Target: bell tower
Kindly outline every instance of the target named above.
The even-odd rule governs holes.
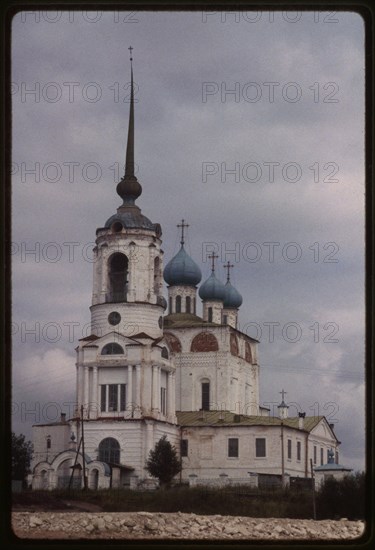
[[[131,91],[128,134],[125,163],[125,174],[115,189],[123,201],[116,213],[107,220],[104,227],[97,229],[94,261],[93,290],[91,310],[91,318],[92,334],[100,337],[111,331],[116,330],[127,336],[144,333],[154,338],[162,337],[162,317],[167,305],[162,293],[163,252],[161,248],[161,237],[162,233],[160,224],[151,222],[142,212],[135,202],[142,192],[142,187],[134,173],[134,95],[132,53],[131,47]]]
[[[151,222],[141,211],[136,202],[143,190],[134,173],[134,91],[132,57],[131,55],[131,91],[128,133],[124,174],[116,189],[123,202],[117,210],[96,233],[95,259],[93,267],[93,289],[91,310],[91,334],[80,340],[77,350],[77,408],[83,406],[85,418],[95,422],[88,425],[93,437],[97,437],[95,421],[114,419],[131,420],[135,419],[176,423],[175,406],[175,369],[163,337],[163,317],[167,304],[163,294],[163,256],[160,224]],[[153,424],[149,424],[144,442],[133,443],[148,452],[154,443],[152,434]],[[121,428],[122,435],[128,430],[126,422]],[[143,424],[139,436],[143,434]]]

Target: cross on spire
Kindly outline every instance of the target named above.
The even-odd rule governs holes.
[[[235,266],[228,261],[227,264],[224,264],[223,268],[227,269],[227,282],[230,282],[230,269],[234,267]]]
[[[212,260],[212,265],[211,267],[213,273],[215,270],[215,259],[216,259],[220,256],[216,255],[213,251],[212,254],[211,254],[207,257]]]
[[[184,229],[189,227],[189,224],[185,223],[185,221],[186,220],[182,219],[181,223],[176,226],[179,228],[181,228],[181,237],[180,244],[183,245],[185,241],[184,240]]]
[[[286,393],[283,389],[281,390],[283,391],[279,392],[282,396],[282,402],[284,402],[284,398],[287,393],[287,391]]]
[[[133,60],[132,55],[133,47],[129,46],[131,47],[128,48],[130,52],[130,61],[132,61]]]

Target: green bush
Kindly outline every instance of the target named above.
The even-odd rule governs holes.
[[[328,478],[317,494],[317,513],[318,519],[336,519],[344,517],[353,520],[365,518],[365,474],[362,472],[345,476],[341,481],[333,478]]]

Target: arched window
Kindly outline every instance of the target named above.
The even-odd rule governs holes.
[[[187,296],[186,299],[186,313],[191,313],[191,300],[190,296]]]
[[[181,297],[182,296],[178,295],[176,297],[176,313],[181,313]]]
[[[172,297],[169,297],[169,314],[172,314]]]
[[[210,410],[210,385],[209,381],[205,379],[205,380],[201,382],[201,409],[204,410]]]
[[[113,302],[127,302],[128,264],[128,259],[123,253],[114,253],[109,259],[109,274],[110,292],[108,297],[108,301]]]
[[[212,307],[208,307],[208,322],[212,322],[213,318],[213,309]]]
[[[164,346],[162,349],[161,354],[162,358],[168,359],[169,357],[168,349]]]
[[[99,451],[98,460],[104,462],[111,464],[120,464],[120,446],[117,440],[113,438],[109,437],[102,440],[99,445]]]
[[[51,448],[51,436],[47,436],[46,445],[48,450],[49,449]]]
[[[123,349],[119,344],[112,342],[107,344],[103,347],[101,353],[103,355],[125,354]]]

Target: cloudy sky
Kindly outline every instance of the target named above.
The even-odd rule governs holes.
[[[232,280],[245,299],[240,311],[240,329],[260,340],[261,403],[278,403],[283,387],[293,415],[297,406],[308,414],[325,414],[342,442],[340,462],[359,470],[364,468],[364,32],[362,19],[354,13],[213,13],[38,12],[16,15],[12,31],[13,153],[13,418],[15,431],[31,437],[31,423],[53,421],[60,412],[70,412],[74,401],[76,340],[88,334],[92,278],[91,251],[97,227],[101,227],[122,202],[114,190],[123,170],[129,101],[129,44],[134,47],[134,74],[136,85],[136,162],[143,193],[138,202],[144,214],[162,226],[166,262],[178,251],[177,223],[184,217],[189,223],[187,248],[206,276],[210,275],[206,256],[213,247],[219,255],[218,272],[224,278],[223,264],[229,259],[234,265]]]

